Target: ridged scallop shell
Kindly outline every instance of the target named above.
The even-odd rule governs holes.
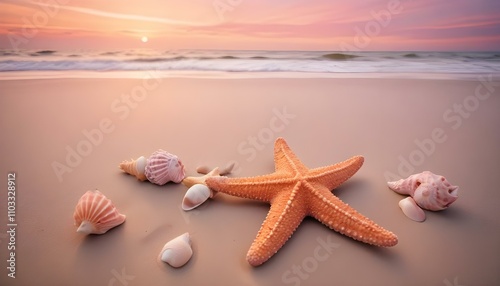
[[[421,173],[412,175],[405,179],[388,183],[389,188],[400,194],[410,195],[421,208],[434,211],[446,209],[451,204],[458,199],[458,187],[452,185],[442,176],[434,174],[428,171],[425,171]]]
[[[160,149],[152,154],[147,160],[145,168],[145,174],[148,180],[151,182],[159,185],[163,185],[170,181],[177,183],[180,183],[184,179],[185,175],[185,171],[184,167],[182,163],[177,156]]]
[[[193,252],[191,246],[191,240],[188,232],[181,235],[171,240],[165,244],[161,251],[159,255],[160,260],[167,263],[173,267],[180,267],[184,265],[189,261],[192,256]]]
[[[186,211],[191,210],[197,207],[205,202],[205,201],[214,196],[214,192],[205,185],[203,184],[195,184],[187,190],[182,202],[182,209]]]
[[[77,232],[88,234],[102,234],[107,232],[108,230],[121,224],[125,221],[126,215],[120,214],[116,208],[110,200],[100,192],[96,190],[93,191],[87,191],[79,200],[75,208],[74,217],[75,225],[78,226]]]

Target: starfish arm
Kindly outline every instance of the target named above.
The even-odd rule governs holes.
[[[304,199],[302,194],[299,191],[301,183],[297,183],[291,192],[286,192],[276,197],[272,202],[270,210],[259,231],[247,254],[247,261],[253,266],[258,266],[264,263],[276,253],[285,243],[288,240],[307,214],[307,207],[303,204],[299,204],[300,200]]]
[[[274,197],[285,188],[293,186],[296,181],[291,178],[285,178],[278,174],[274,173],[272,174],[254,177],[240,178],[229,178],[224,176],[207,178],[205,182],[209,188],[215,191],[228,194],[234,196],[267,202],[271,202],[272,198]]]
[[[364,159],[362,156],[354,156],[354,157],[339,163],[333,165],[317,168],[310,170],[307,176],[308,180],[313,180],[318,183],[323,185],[330,190],[332,190],[336,188],[355,174],[361,167],[363,165]]]
[[[356,240],[366,243],[378,246],[387,247],[396,245],[398,241],[397,236],[391,232],[383,228],[364,216],[332,194],[327,188],[315,187],[311,192],[315,195],[310,198],[310,212],[309,214],[332,229]]]
[[[303,174],[307,173],[308,169],[298,158],[289,147],[284,139],[280,137],[276,139],[274,149],[274,159],[276,172],[282,172],[290,174],[296,174],[298,173]]]

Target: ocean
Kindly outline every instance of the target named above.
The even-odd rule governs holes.
[[[20,72],[64,72],[68,71],[83,72],[132,72],[153,70],[167,74],[199,74],[210,73],[233,75],[240,73],[251,74],[285,73],[312,77],[317,74],[335,76],[335,75],[360,73],[367,74],[437,74],[460,75],[483,74],[500,74],[500,52],[356,52],[300,51],[246,51],[224,50],[182,50],[170,51],[148,50],[98,51],[83,50],[75,51],[40,50],[0,50],[0,76]]]

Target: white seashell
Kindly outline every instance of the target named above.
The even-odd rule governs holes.
[[[165,244],[160,253],[159,258],[162,261],[167,263],[173,267],[180,267],[184,265],[189,261],[192,256],[193,252],[191,246],[191,242],[190,238],[189,233],[185,233],[171,240]]]
[[[76,206],[74,214],[75,225],[78,226],[77,232],[88,234],[102,234],[108,231],[108,230],[121,224],[125,221],[126,215],[120,214],[116,208],[110,200],[97,190],[93,191],[87,191],[79,200]]]
[[[177,183],[180,183],[184,179],[185,175],[185,171],[184,167],[182,163],[177,156],[160,149],[152,154],[147,160],[145,168],[145,174],[148,180],[151,182],[159,185],[163,185],[170,181]]]
[[[207,200],[215,195],[213,191],[203,184],[195,184],[187,190],[182,202],[182,209],[186,211],[191,210],[197,207],[202,204]]]
[[[428,171],[425,171],[421,173],[412,175],[405,179],[393,182],[388,182],[389,188],[400,194],[410,195],[419,207],[429,210],[436,211],[445,209],[455,201],[458,199],[458,186],[453,186],[442,176],[436,175]]]
[[[415,221],[420,222],[424,221],[426,217],[424,212],[415,202],[411,197],[406,197],[408,198],[403,199],[399,202],[399,206],[407,217]]]

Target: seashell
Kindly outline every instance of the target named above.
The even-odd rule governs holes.
[[[152,154],[147,160],[147,163],[145,169],[145,174],[148,180],[153,183],[160,185],[163,185],[170,181],[177,183],[179,183],[184,179],[185,175],[185,171],[184,167],[182,163],[177,156],[160,149]]]
[[[436,211],[445,209],[455,201],[458,199],[458,187],[452,185],[442,176],[434,174],[428,171],[424,171],[424,172],[412,175],[405,179],[393,182],[388,182],[389,188],[400,194],[410,195],[420,207],[429,210]]]
[[[165,244],[161,251],[159,255],[160,260],[167,263],[173,267],[180,267],[184,265],[189,261],[192,256],[193,252],[191,246],[191,241],[189,233],[187,232],[171,240]]]
[[[426,217],[425,213],[424,212],[416,203],[411,197],[406,197],[408,198],[403,199],[399,202],[399,206],[407,217],[415,221],[420,222],[424,221]]]
[[[133,175],[141,181],[147,180],[158,185],[163,185],[170,181],[177,183],[179,183],[185,178],[185,169],[182,163],[177,156],[160,149],[156,151],[147,159],[142,156],[137,159],[138,160],[125,161],[120,164],[120,169],[129,174]]]
[[[147,159],[143,156],[142,156],[138,158],[139,159],[128,161],[124,161],[119,165],[120,169],[129,174],[134,175],[137,179],[141,181],[145,181],[147,178],[145,175],[145,170]]]
[[[183,199],[182,204],[182,209],[186,211],[191,210],[197,207],[205,202],[208,198],[212,198],[216,194],[207,186],[203,184],[195,184],[188,189]]]
[[[95,190],[96,191],[87,191],[79,200],[76,206],[74,214],[75,225],[78,226],[77,232],[88,234],[105,234],[108,230],[121,224],[125,221],[126,216],[118,212],[118,211],[111,201],[99,191]]]

